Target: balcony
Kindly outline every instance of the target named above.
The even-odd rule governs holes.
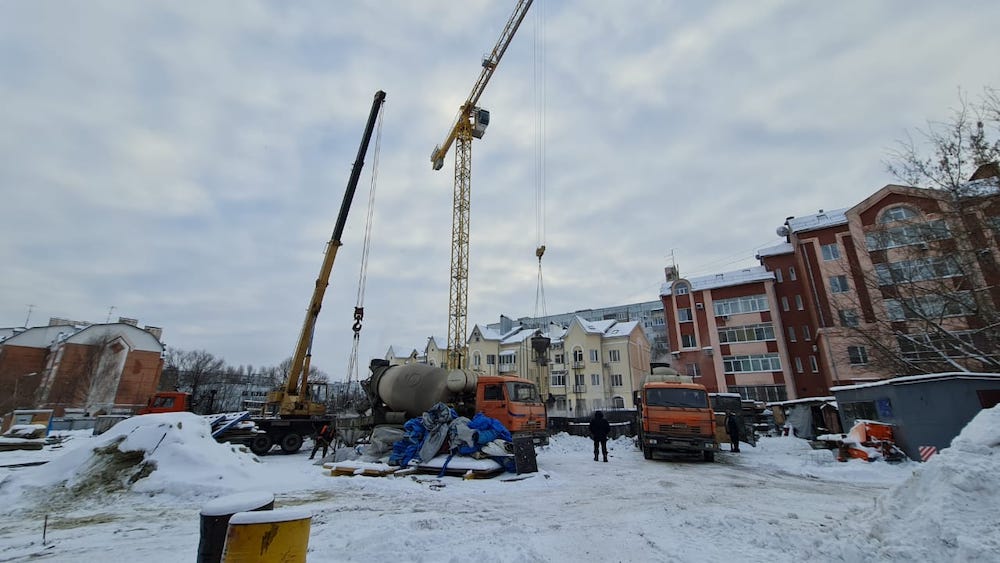
[[[499,373],[510,373],[516,371],[516,364],[500,364],[498,369]]]
[[[586,391],[586,385],[584,384],[577,384],[573,386],[573,389],[574,393],[585,393]]]
[[[550,370],[552,373],[561,372],[566,372],[566,365],[563,363],[551,363],[550,366]]]
[[[586,368],[585,367],[585,363],[581,361],[574,361],[572,364],[572,369],[578,370]]]

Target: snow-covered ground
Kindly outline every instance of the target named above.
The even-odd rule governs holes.
[[[720,453],[714,464],[682,458],[648,461],[625,437],[610,443],[610,462],[593,462],[589,439],[560,434],[537,453],[539,472],[524,480],[508,481],[509,473],[490,480],[426,475],[399,477],[332,477],[308,458],[308,448],[294,455],[273,454],[262,458],[212,440],[205,422],[191,414],[149,415],[126,420],[99,438],[73,432],[61,446],[35,451],[0,452],[0,467],[49,460],[45,465],[0,468],[0,561],[95,561],[109,557],[145,563],[191,561],[197,556],[202,508],[215,499],[244,491],[275,495],[275,508],[298,508],[312,513],[309,561],[770,561],[997,561],[1000,543],[1000,407],[981,412],[949,448],[925,463],[836,462],[830,452],[812,450],[807,443],[794,437],[768,438],[738,454]]]

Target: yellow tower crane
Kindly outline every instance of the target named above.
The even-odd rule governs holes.
[[[489,122],[489,112],[476,105],[533,1],[519,0],[498,41],[489,56],[483,60],[481,73],[470,94],[459,110],[459,114],[444,143],[435,147],[431,155],[433,170],[440,170],[444,164],[444,159],[452,144],[456,144],[450,281],[448,338],[448,369],[459,369],[465,367],[468,284],[469,222],[471,179],[471,146],[473,138],[481,138]]]

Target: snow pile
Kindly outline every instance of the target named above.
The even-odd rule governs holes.
[[[8,506],[48,499],[55,501],[66,495],[74,497],[132,492],[151,494],[165,493],[180,497],[190,497],[205,493],[219,494],[228,490],[240,490],[253,485],[261,470],[258,458],[240,447],[216,442],[212,437],[210,424],[202,417],[189,413],[168,413],[138,416],[120,422],[104,434],[32,471],[12,473],[0,483],[0,502]]]
[[[826,547],[840,551],[846,560],[953,561],[995,561],[1000,549],[1000,471],[1000,405],[980,412],[952,442],[951,446],[921,465],[910,478],[878,499],[872,512],[852,524],[848,531],[849,538],[840,537]]]

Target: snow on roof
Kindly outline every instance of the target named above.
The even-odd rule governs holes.
[[[995,379],[1000,380],[1000,374],[996,373],[962,372],[944,372],[946,373],[924,374],[920,375],[899,377],[881,380],[873,382],[854,385],[838,386],[829,388],[832,392],[844,390],[850,390],[887,385],[902,385],[944,379],[965,379],[969,378],[976,379]]]
[[[619,322],[608,328],[608,329],[604,334],[609,337],[626,336],[632,333],[633,330],[639,325],[639,321],[628,321],[626,322]]]
[[[793,245],[787,242],[784,242],[777,245],[763,248],[757,251],[757,258],[793,253],[794,249]]]
[[[521,343],[538,333],[538,329],[521,329],[519,326],[519,330],[511,334],[509,334],[502,340],[501,344],[516,344]]]
[[[607,320],[591,321],[586,320],[580,316],[576,316],[575,319],[586,332],[605,334],[617,321],[611,319]]]
[[[666,282],[661,286],[660,295],[670,295],[674,283],[685,281],[690,284],[692,291],[696,291],[744,284],[774,279],[774,274],[761,266],[757,266],[739,270],[679,280],[675,282]]]
[[[396,345],[390,345],[389,350],[393,357],[407,357],[415,353],[418,353],[417,348],[413,347],[400,346]]]
[[[795,404],[811,403],[815,402],[832,403],[836,403],[836,398],[832,396],[828,396],[824,397],[810,397],[791,400],[776,402],[767,402],[765,406],[781,406]]]
[[[79,332],[81,328],[70,325],[53,325],[41,327],[33,327],[11,336],[4,341],[4,345],[12,345],[36,348],[46,348],[50,346],[58,340],[67,338]]]
[[[845,214],[849,208],[842,208],[829,211],[825,211],[821,210],[815,214],[802,217],[793,217],[787,221],[790,230],[795,233],[808,231],[846,224],[847,220]]]

